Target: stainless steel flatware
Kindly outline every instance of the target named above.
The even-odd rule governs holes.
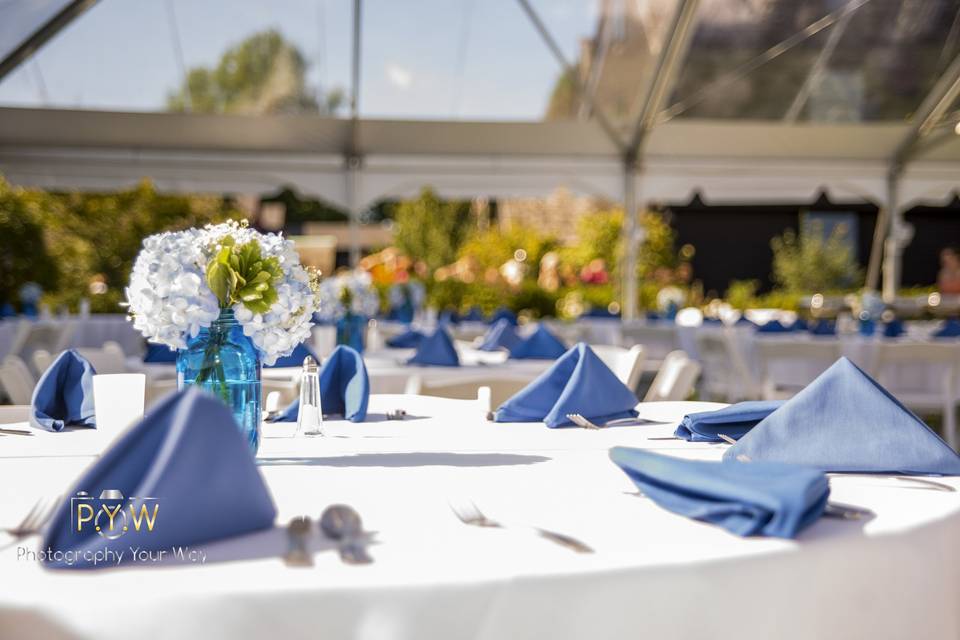
[[[9,428],[0,428],[0,434],[7,435],[34,436],[34,433],[28,430],[17,429]]]
[[[407,413],[403,408],[392,411],[387,411],[386,416],[387,420],[403,420],[407,417]]]
[[[306,516],[297,516],[290,521],[287,526],[288,549],[284,557],[285,564],[289,567],[299,568],[310,567],[314,565],[312,554],[309,552],[307,542],[312,529],[312,523],[310,518]]]
[[[946,492],[956,492],[956,488],[947,484],[924,478],[912,476],[884,474],[873,474],[833,473],[829,473],[827,477],[856,477],[880,479],[893,479],[913,486],[908,487],[914,489],[922,489]]]
[[[833,502],[828,502],[823,513],[824,516],[844,519],[851,519],[855,520],[874,517],[875,513],[868,509],[843,503]]]
[[[374,561],[367,551],[367,536],[364,531],[360,515],[352,508],[346,505],[332,505],[323,511],[320,521],[320,528],[324,535],[333,540],[338,542],[338,548],[341,560],[348,564],[368,564]]]
[[[566,414],[567,419],[568,419],[578,426],[589,429],[599,429],[605,427],[633,424],[661,424],[656,422],[637,417],[632,417],[616,419],[608,421],[600,425],[593,422],[581,414],[576,413]]]
[[[486,517],[473,501],[464,499],[449,500],[450,507],[459,520],[465,524],[479,527],[498,528],[508,528],[504,524]],[[584,543],[568,535],[536,527],[531,527],[532,531],[544,538],[578,553],[593,553],[593,549]]]
[[[17,525],[7,528],[0,528],[0,530],[12,537],[14,542],[18,541],[24,538],[39,534],[54,514],[60,503],[60,495],[52,498],[40,498]]]
[[[726,434],[720,433],[716,433],[717,437],[718,437],[725,442],[729,444],[734,445],[738,442]]]

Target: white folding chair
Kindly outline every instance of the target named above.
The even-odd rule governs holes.
[[[701,369],[700,364],[689,358],[685,351],[675,350],[666,356],[644,399],[645,402],[660,401],[677,401],[686,400],[693,392]]]
[[[759,390],[732,331],[725,328],[702,328],[694,335],[702,371],[702,387],[707,397],[719,399],[729,402],[735,402],[746,399],[753,399],[759,396]]]
[[[36,349],[31,356],[31,364],[33,365],[33,369],[38,375],[42,375],[49,367],[53,361],[52,355],[46,349]]]
[[[884,343],[879,346],[873,374],[880,384],[888,388],[892,388],[891,377],[901,370],[935,367],[939,371],[940,384],[936,387],[913,390],[897,390],[896,396],[906,407],[919,412],[933,412],[942,415],[945,439],[952,448],[957,449],[958,443],[956,408],[958,403],[958,381],[960,381],[960,344],[902,343]]]
[[[643,372],[644,358],[644,347],[640,345],[634,345],[628,349],[621,347],[609,345],[589,345],[596,354],[630,390],[635,392]]]
[[[98,374],[115,374],[126,373],[128,369],[126,362],[126,357],[121,347],[116,343],[111,341],[106,343],[100,348],[78,348],[77,352],[88,360]]]
[[[761,395],[764,400],[786,399],[791,397],[833,364],[842,355],[839,341],[835,339],[806,339],[758,338],[755,343],[760,362],[761,374]]]
[[[643,345],[647,366],[659,368],[666,356],[678,348],[678,340],[676,326],[672,324],[658,325],[625,324],[621,328],[620,344],[624,347],[628,347],[638,344]]]
[[[22,422],[27,422],[29,419],[30,409],[30,405],[0,405],[0,425]]]
[[[7,355],[0,366],[0,383],[8,399],[14,404],[31,404],[32,395],[36,380],[24,361],[20,357],[13,355]]]
[[[527,377],[512,377],[508,375],[497,375],[485,374],[474,377],[451,380],[430,380],[417,375],[408,379],[405,393],[415,395],[424,395],[455,399],[476,400],[481,404],[484,412],[500,406],[504,402],[526,386],[531,380]]]

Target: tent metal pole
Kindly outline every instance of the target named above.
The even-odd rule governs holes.
[[[900,177],[900,171],[891,171],[887,178],[887,194],[885,208],[887,212],[886,221],[887,225],[883,256],[883,278],[882,297],[885,302],[891,303],[895,301],[900,283],[901,275],[903,246],[900,241],[900,230],[903,224],[903,212],[898,201],[898,189]]]
[[[879,213],[875,229],[865,286],[871,290],[877,290],[880,278],[881,259],[884,265],[884,294],[895,294],[899,284],[900,269],[899,265],[902,255],[902,248],[898,234],[904,218],[900,209],[898,185],[908,163],[916,154],[922,139],[929,135],[942,120],[960,94],[960,54],[958,54],[937,81],[934,86],[914,113],[909,130],[896,147],[891,157],[887,179],[887,201]]]
[[[359,147],[359,106],[362,8],[362,0],[353,0],[353,25],[351,65],[350,127],[344,164],[349,223],[349,266],[356,269],[361,259],[359,207],[359,183],[362,165],[362,158]]]
[[[60,11],[32,33],[15,49],[0,61],[0,81],[36,52],[48,41],[80,15],[95,4],[97,0],[74,0],[68,4]]]
[[[623,164],[624,178],[624,214],[623,237],[625,247],[621,275],[622,299],[621,316],[624,321],[635,320],[638,306],[638,284],[636,274],[636,266],[639,252],[637,242],[638,207],[636,178],[637,174],[637,164],[635,156],[628,154],[624,158]]]

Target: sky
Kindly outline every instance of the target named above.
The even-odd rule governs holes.
[[[102,0],[60,33],[34,57],[0,82],[0,105],[143,111],[163,110],[167,94],[179,85],[184,74],[176,54],[177,33],[186,67],[215,65],[224,50],[254,33],[274,27],[298,47],[309,62],[308,81],[312,86],[349,88],[353,0]],[[511,120],[541,120],[560,68],[516,0],[363,0],[360,113],[367,118],[403,118]],[[570,61],[576,60],[580,40],[594,34],[599,0],[530,0]],[[32,26],[53,13],[65,0],[0,0],[0,54],[11,50]]]

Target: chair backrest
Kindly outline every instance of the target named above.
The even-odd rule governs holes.
[[[581,323],[571,323],[545,320],[541,323],[568,347],[584,340],[589,329]]]
[[[38,349],[43,349],[51,353],[59,353],[68,347],[73,337],[76,326],[73,322],[51,320],[47,321],[32,321],[24,320],[9,353],[15,355],[26,361],[31,361],[33,352]]]
[[[631,391],[636,391],[643,371],[644,355],[644,347],[640,345],[635,345],[628,349],[609,345],[589,345],[596,354]]]
[[[643,346],[646,359],[654,360],[662,360],[670,353],[677,349],[678,343],[676,326],[672,324],[661,325],[625,325],[621,327],[621,336],[620,340],[621,346],[628,347],[638,344]]]
[[[28,405],[31,403],[33,391],[36,381],[26,364],[22,359],[14,355],[7,355],[0,366],[0,382],[6,395],[13,404],[24,404]]]
[[[693,393],[701,368],[698,362],[690,359],[685,352],[677,350],[666,355],[660,368],[644,399],[645,402],[656,401],[678,401],[685,400]]]
[[[50,352],[44,349],[36,349],[31,356],[31,361],[34,371],[38,376],[43,374],[53,362],[53,358]]]
[[[512,377],[508,375],[486,374],[468,378],[459,378],[452,380],[431,380],[418,376],[412,376],[408,381],[405,394],[424,395],[455,399],[476,400],[485,407],[485,412],[498,407],[531,382],[528,377]]]
[[[918,365],[926,367],[934,364],[944,373],[940,377],[944,391],[952,397],[956,397],[957,381],[960,376],[960,343],[933,344],[935,343],[885,342],[879,345],[876,358],[871,374],[883,384],[890,370],[903,366]],[[939,389],[930,389],[935,394]]]
[[[759,392],[756,382],[747,365],[745,357],[741,351],[735,333],[727,328],[713,329],[702,328],[694,335],[703,375],[703,388],[708,396],[731,402],[759,397]]]
[[[113,374],[126,373],[127,369],[125,357],[121,348],[115,344],[110,347],[108,343],[100,348],[78,348],[77,351],[90,362],[97,374]]]
[[[30,409],[30,405],[0,405],[0,425],[21,422],[27,422],[29,419]]]
[[[781,391],[785,386],[798,390],[810,382],[833,364],[842,354],[840,343],[836,338],[813,339],[774,338],[758,338],[755,342],[760,364],[762,380],[761,384],[762,396],[766,399],[777,399],[787,397],[793,393]]]

